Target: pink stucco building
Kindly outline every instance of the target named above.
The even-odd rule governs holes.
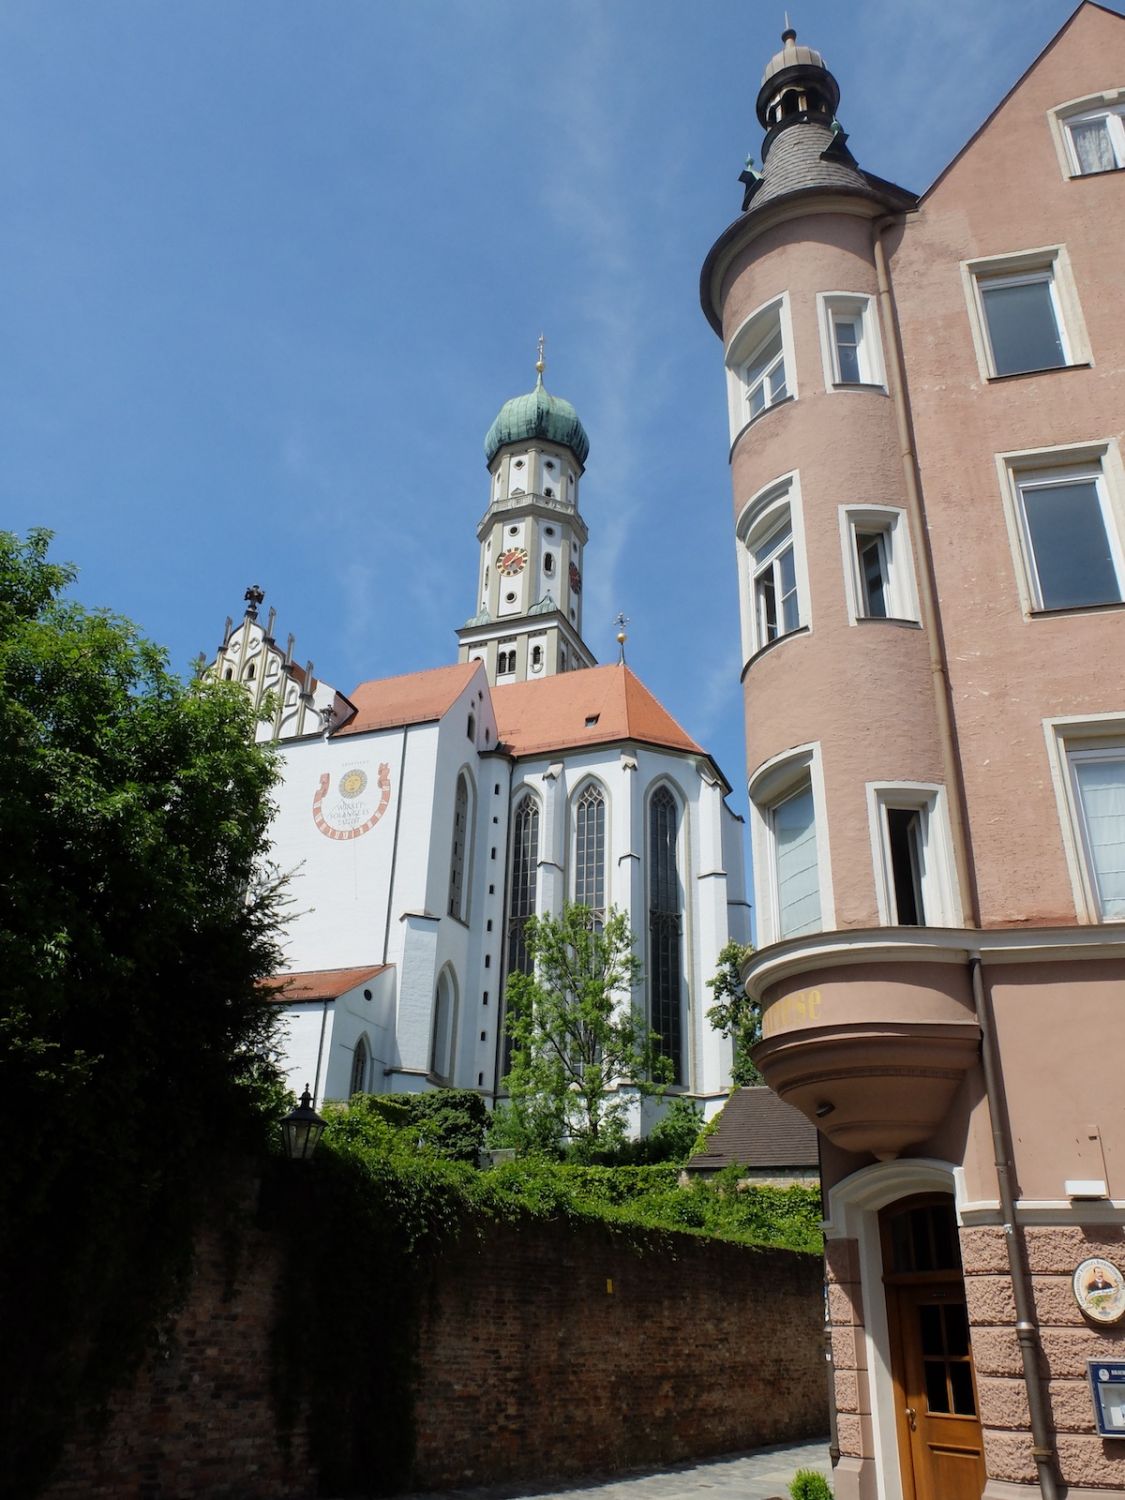
[[[743,666],[759,941],[745,976],[765,1015],[757,1060],[769,1085],[816,1124],[822,1141],[840,1500],[996,1500],[1123,1493],[1125,1489],[1125,1003],[1125,468],[1125,17],[1085,2],[922,197],[875,177],[856,161],[836,119],[841,91],[822,57],[787,31],[759,92],[763,171],[746,173],[742,212],[713,245],[702,272],[702,307],[724,346],[742,615]]]

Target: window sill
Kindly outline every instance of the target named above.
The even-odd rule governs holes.
[[[859,625],[890,625],[910,629],[921,630],[922,626],[919,620],[906,617],[856,615],[853,622]]]
[[[732,440],[730,450],[731,456],[738,443],[746,432],[764,419],[770,413],[794,403],[798,399],[794,396],[787,396],[773,403],[749,419],[738,431]]]
[[[1050,366],[1024,371],[1017,371],[1002,375],[989,375],[986,379],[986,383],[990,385],[1025,379],[1045,374],[1056,374],[1071,370],[1091,369],[1093,364],[1089,361],[1077,361],[1057,366]]]
[[[1068,180],[1073,181],[1112,175],[1125,169],[1125,167],[1115,165],[1114,167],[1088,172],[1070,172]]]
[[[879,394],[886,396],[888,392],[886,385],[880,382],[864,382],[860,381],[850,382],[836,381],[830,387],[828,393],[832,393],[853,391]]]
[[[751,667],[768,654],[784,643],[803,636],[808,636],[811,632],[810,626],[802,625],[793,630],[777,637],[755,652],[746,662],[740,675],[740,681],[744,680]]]
[[[1025,618],[1030,621],[1035,619],[1064,617],[1076,615],[1080,616],[1118,611],[1125,607],[1125,600],[1119,600],[1080,605],[1050,608],[1041,607],[1033,608]]]

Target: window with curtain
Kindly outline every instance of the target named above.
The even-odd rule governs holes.
[[[1081,826],[1082,843],[1091,882],[1095,892],[1099,914],[1103,920],[1125,920],[1125,746],[1110,746],[1071,751],[1069,761]]]
[[[597,787],[592,785],[584,790],[575,807],[575,862],[574,899],[576,903],[590,908],[598,924],[604,919],[605,903],[605,798]]]
[[[349,1097],[364,1092],[366,1086],[368,1066],[368,1052],[365,1040],[361,1037],[357,1043],[353,1056],[353,1063],[349,1091]]]
[[[455,796],[448,902],[448,914],[460,920],[465,920],[464,897],[465,893],[464,872],[468,831],[469,794],[467,778],[463,772],[458,779]]]
[[[811,781],[806,781],[770,808],[769,816],[777,923],[777,937],[782,938],[821,929],[821,917],[814,803]]]
[[[648,984],[649,988],[649,1025],[660,1036],[659,1051],[673,1062],[673,1082],[682,1082],[682,1028],[681,1005],[682,967],[682,901],[677,859],[679,812],[676,801],[666,787],[659,787],[650,799],[648,853],[649,920]]]
[[[1102,109],[1069,118],[1065,123],[1075,175],[1085,175],[1118,169],[1125,165],[1125,122],[1121,109]]]

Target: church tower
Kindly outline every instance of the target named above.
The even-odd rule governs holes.
[[[582,588],[583,550],[589,533],[578,509],[579,488],[590,446],[587,434],[572,405],[544,389],[543,342],[540,338],[535,389],[504,404],[485,437],[485,452],[490,478],[490,503],[477,529],[480,551],[476,613],[458,632],[460,661],[482,660],[490,685],[530,681],[597,664],[582,638]]]

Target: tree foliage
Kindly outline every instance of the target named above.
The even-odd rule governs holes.
[[[641,981],[641,969],[625,914],[611,908],[602,927],[586,907],[568,904],[560,918],[547,916],[529,918],[524,934],[533,972],[510,975],[507,987],[507,1029],[512,1041],[512,1068],[504,1081],[511,1100],[511,1119],[531,1140],[570,1141],[580,1157],[621,1142],[627,1130],[628,1098],[618,1088],[625,1084],[632,1095],[661,1093],[671,1077],[671,1062],[659,1053],[659,1036],[648,1028],[632,999]]]
[[[761,1008],[746,992],[740,977],[741,968],[752,949],[732,940],[726,944],[718,956],[718,968],[714,977],[707,982],[716,1002],[707,1012],[712,1027],[733,1040],[732,1082],[741,1086],[760,1084],[763,1078],[750,1057],[751,1048],[761,1037]]]
[[[265,1113],[280,1097],[271,1057],[271,1010],[259,981],[277,965],[277,887],[261,883],[275,770],[270,753],[253,743],[253,712],[236,684],[183,682],[168,669],[165,655],[124,620],[64,598],[74,570],[48,561],[48,534],[0,537],[0,1070],[5,1108],[15,1128],[0,1161],[0,1319],[6,1351],[0,1383],[0,1445],[12,1493],[28,1492],[49,1463],[76,1403],[96,1398],[129,1368],[185,1263],[202,1194],[223,1159],[263,1143]]]

